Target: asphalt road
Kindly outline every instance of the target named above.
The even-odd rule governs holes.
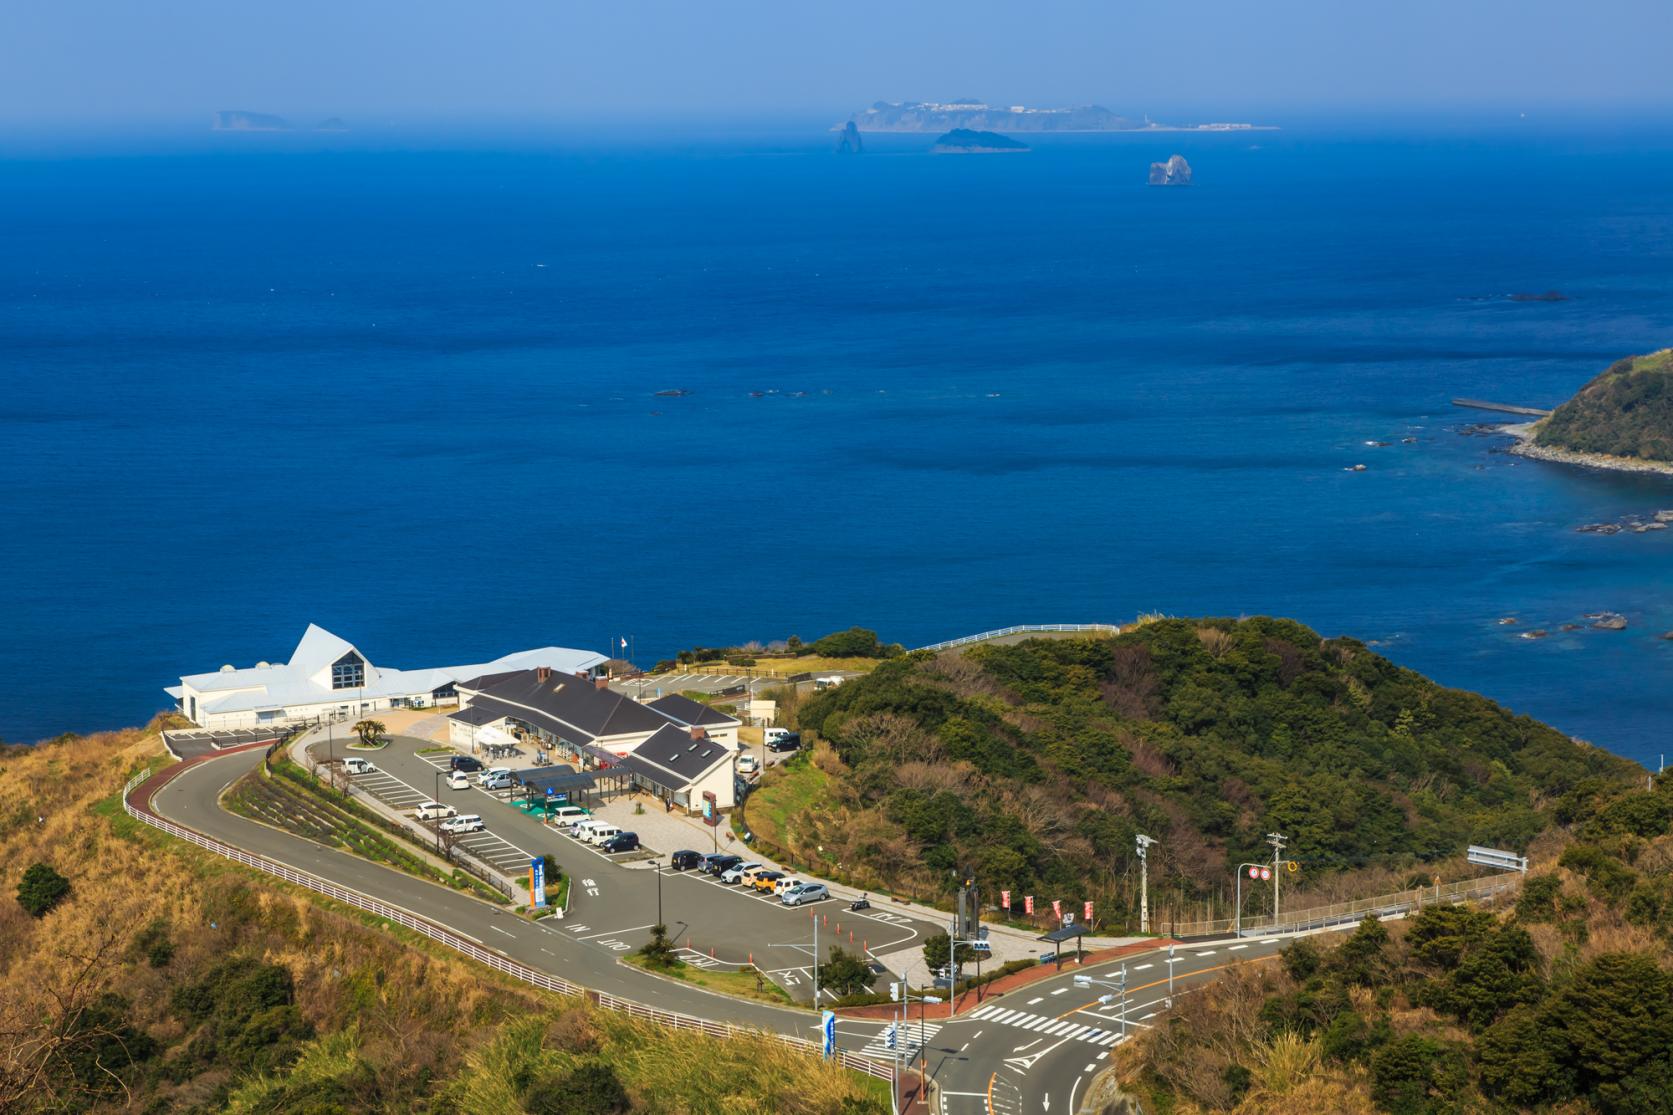
[[[632,853],[614,857],[572,838],[505,803],[506,794],[477,789],[449,790],[442,769],[450,756],[416,754],[426,742],[399,737],[381,752],[359,753],[377,765],[380,775],[355,776],[356,787],[408,808],[430,797],[483,817],[488,832],[464,838],[478,857],[487,859],[516,879],[526,870],[531,856],[550,854],[573,881],[564,932],[597,940],[614,953],[628,953],[646,941],[659,916],[659,880],[650,860]],[[735,967],[753,962],[796,999],[812,1002],[813,919],[818,918],[821,952],[834,943],[857,952],[864,945],[880,955],[906,948],[944,928],[892,910],[853,913],[836,898],[795,908],[693,872],[663,871],[660,881],[662,916],[685,961],[702,966]],[[676,848],[656,849],[663,859]]]

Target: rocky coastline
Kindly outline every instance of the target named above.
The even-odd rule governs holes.
[[[1514,438],[1516,443],[1507,450],[1512,454],[1531,459],[1610,471],[1645,473],[1673,476],[1673,462],[1658,461],[1571,450],[1539,445],[1533,441],[1535,423],[1505,424],[1498,428],[1500,433]]]

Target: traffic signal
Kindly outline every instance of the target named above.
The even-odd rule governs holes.
[[[885,1046],[890,1050],[894,1050],[898,1048],[898,1037],[897,1026],[891,1023],[884,1032]]]
[[[898,1002],[900,998],[901,986],[900,982],[891,982],[889,985],[891,1001]]]

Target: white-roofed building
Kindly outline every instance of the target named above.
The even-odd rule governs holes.
[[[181,685],[166,689],[182,714],[203,728],[263,727],[321,718],[356,719],[381,709],[427,707],[458,702],[457,683],[484,675],[542,667],[572,675],[592,672],[607,661],[605,655],[583,650],[551,646],[507,655],[489,662],[411,670],[376,666],[351,643],[311,623],[287,663],[262,663],[242,669],[227,665],[214,672],[181,677]]]

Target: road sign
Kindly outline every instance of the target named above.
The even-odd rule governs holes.
[[[823,1040],[823,1054],[827,1059],[834,1055],[836,1038],[836,1014],[830,1010],[822,1011],[821,1025]]]
[[[1263,867],[1259,871],[1261,881],[1266,881],[1271,879],[1271,869]]]
[[[891,1023],[886,1029],[884,1033],[885,1043],[885,1047],[890,1050],[895,1050],[898,1046],[898,1037],[897,1026]]]
[[[1286,870],[1292,874],[1299,872],[1299,865],[1298,861],[1290,860],[1286,862]]]
[[[1261,869],[1256,866],[1250,866],[1248,869],[1248,874],[1251,879],[1259,879]]]

